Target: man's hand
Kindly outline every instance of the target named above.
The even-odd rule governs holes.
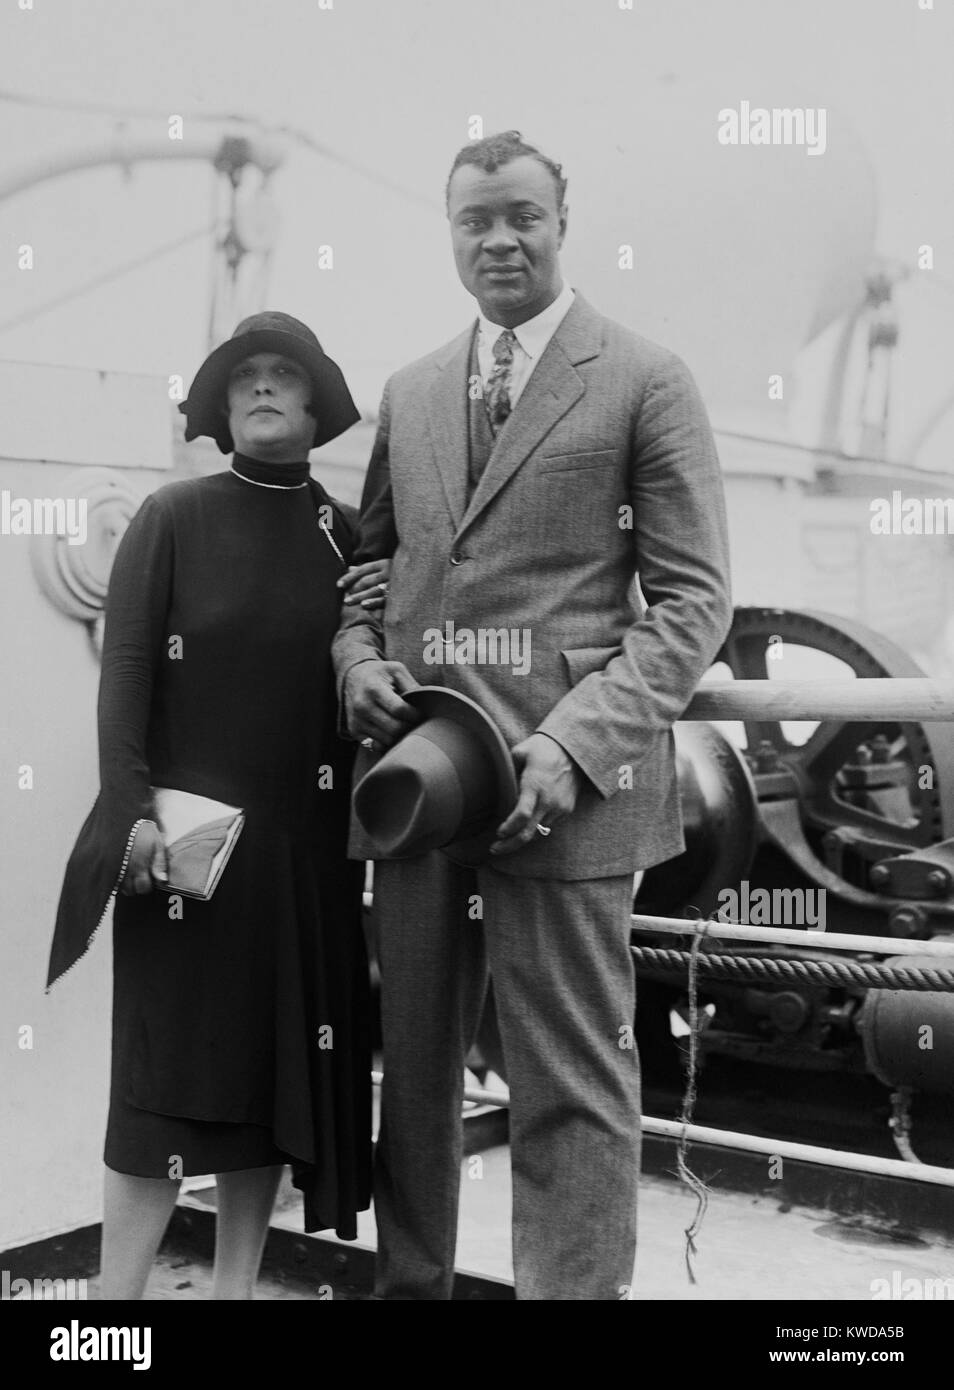
[[[151,821],[144,821],[136,833],[126,872],[120,889],[127,896],[147,894],[152,891],[154,883],[165,884],[168,878],[168,869],[166,851],[158,827]]]
[[[511,814],[497,829],[497,840],[490,846],[493,855],[511,854],[537,837],[537,824],[549,826],[573,811],[585,779],[583,772],[558,743],[545,734],[535,733],[512,749],[520,776],[518,802]]]
[[[337,581],[337,586],[345,591],[344,604],[349,605],[359,604],[370,611],[385,607],[388,581],[392,564],[388,558],[349,567],[345,575]]]
[[[395,661],[367,659],[352,666],[345,677],[343,694],[347,727],[354,738],[361,740],[369,738],[379,747],[388,747],[410,726],[419,722],[420,714],[398,696],[402,693],[417,688],[419,684],[403,664]]]

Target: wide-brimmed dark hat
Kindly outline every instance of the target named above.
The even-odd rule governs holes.
[[[223,453],[231,453],[235,448],[225,411],[229,373],[237,363],[259,352],[280,353],[296,361],[307,371],[313,386],[312,410],[317,420],[312,449],[335,438],[359,420],[360,416],[340,369],[324,352],[315,334],[302,322],[287,314],[277,311],[263,311],[240,322],[229,339],[211,352],[198,370],[186,400],[180,403],[179,410],[187,417],[186,440],[190,441],[202,435],[212,436]]]
[[[422,714],[422,721],[402,736],[360,781],[354,791],[354,811],[364,830],[385,858],[401,859],[417,856],[440,847],[457,863],[478,864],[486,859],[498,825],[513,810],[518,798],[518,782],[511,753],[498,727],[474,701],[457,691],[426,685],[401,696]]]

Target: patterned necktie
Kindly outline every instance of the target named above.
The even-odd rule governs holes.
[[[485,388],[485,403],[491,430],[495,436],[510,414],[512,408],[510,396],[511,375],[516,337],[510,329],[504,329],[493,345],[494,366]]]

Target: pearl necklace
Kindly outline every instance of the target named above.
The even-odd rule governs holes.
[[[280,484],[271,484],[255,480],[247,477],[236,470],[231,464],[229,470],[243,481],[255,486],[263,487],[278,490],[294,490],[306,487],[308,483],[308,478],[301,483],[288,485]]]
[[[247,477],[236,470],[231,464],[230,471],[241,480],[256,486],[280,490],[295,490],[308,486],[308,478],[298,484],[271,484],[258,481]],[[334,539],[326,521],[319,519],[319,528],[325,536],[341,563],[347,568],[347,564],[342,553]]]

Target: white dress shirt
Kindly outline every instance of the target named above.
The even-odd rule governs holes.
[[[565,283],[556,299],[539,314],[511,330],[516,338],[510,376],[510,394],[511,407],[515,407],[536,365],[574,300],[574,291]],[[485,388],[494,367],[493,346],[505,328],[486,319],[481,312],[479,316],[478,341],[477,345],[479,369]]]

